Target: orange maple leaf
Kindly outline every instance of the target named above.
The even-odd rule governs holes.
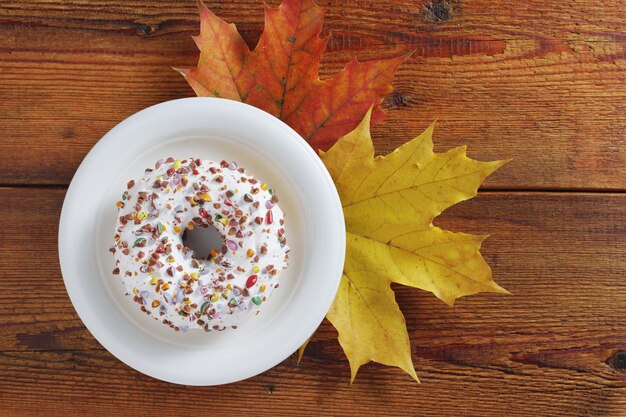
[[[340,73],[330,79],[320,80],[318,76],[319,62],[330,36],[320,38],[325,9],[316,5],[313,0],[286,0],[277,8],[265,7],[265,28],[255,49],[251,51],[233,24],[228,24],[217,17],[199,0],[201,31],[199,36],[193,37],[201,53],[197,68],[179,70],[185,77],[198,96],[220,97],[244,102],[262,109],[287,123],[310,143],[313,148],[327,149],[341,137],[358,126],[371,106],[376,105],[372,117],[372,123],[382,120],[385,116],[379,106],[384,96],[392,91],[392,81],[396,69],[409,55],[360,63],[353,58]]]

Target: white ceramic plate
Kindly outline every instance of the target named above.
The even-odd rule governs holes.
[[[233,382],[259,374],[281,362],[296,350],[314,331],[329,309],[340,281],[345,249],[345,227],[340,201],[331,178],[317,155],[301,137],[281,121],[256,108],[234,101],[205,98],[189,98],[166,102],[143,110],[120,123],[102,138],[86,157],[75,174],[65,198],[59,226],[59,255],[64,282],[74,307],[90,332],[108,350],[126,364],[143,373],[162,380],[189,385],[213,385]],[[280,288],[274,292],[258,316],[250,316],[238,329],[206,333],[202,331],[176,332],[139,311],[135,303],[125,296],[122,284],[111,273],[115,263],[107,248],[112,246],[117,211],[115,204],[129,179],[140,178],[144,170],[168,155],[177,158],[193,157],[217,161],[232,160],[272,186],[281,198],[280,205],[286,214],[286,233],[291,250],[289,268],[280,275]]]

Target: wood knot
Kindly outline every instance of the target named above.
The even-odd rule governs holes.
[[[626,351],[619,351],[607,359],[606,363],[612,368],[618,371],[622,372],[626,372]]]
[[[77,135],[72,127],[68,127],[68,128],[63,129],[60,134],[63,139],[76,139],[77,137]]]
[[[443,22],[451,20],[460,8],[460,2],[457,0],[433,0],[424,6],[424,15],[426,18],[428,20],[436,22]]]
[[[158,25],[153,25],[141,23],[137,23],[134,28],[136,33],[140,36],[153,36],[156,32],[160,30],[160,24]]]
[[[408,107],[410,103],[408,96],[399,91],[395,91],[385,99],[385,103],[387,107],[393,108],[404,107]]]
[[[275,391],[276,390],[274,386],[273,385],[269,385],[268,388],[268,392],[269,394],[273,394]]]

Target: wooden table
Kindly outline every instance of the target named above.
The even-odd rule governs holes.
[[[477,198],[452,208],[437,223],[456,231],[492,234],[483,250],[498,282],[516,294],[512,296],[487,294],[464,298],[451,310],[428,293],[397,286],[397,299],[407,319],[414,362],[422,382],[419,386],[399,370],[371,364],[362,368],[354,385],[349,385],[349,369],[331,325],[323,323],[298,367],[294,356],[256,378],[227,386],[199,388],[170,385],[142,375],[121,363],[95,341],[74,311],[64,288],[57,257],[57,225],[65,190],[80,161],[101,136],[122,119],[147,106],[194,93],[171,66],[194,66],[198,54],[190,36],[198,31],[197,11],[193,1],[61,0],[18,2],[0,1],[0,291],[0,414],[8,416],[35,415],[97,415],[154,416],[158,415],[343,416],[626,416],[626,41],[626,2],[622,0],[470,0],[320,1],[328,6],[326,30],[333,32],[321,69],[323,77],[338,71],[353,54],[364,60],[416,49],[414,56],[399,69],[394,93],[384,101],[390,118],[373,130],[378,151],[388,152],[439,118],[435,139],[439,151],[468,143],[470,156],[485,160],[515,158],[488,180]],[[261,0],[209,1],[208,6],[227,21],[235,22],[252,46],[263,28]]]

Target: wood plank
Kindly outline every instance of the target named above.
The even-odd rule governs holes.
[[[326,29],[333,32],[349,28],[352,35],[382,44],[406,43],[408,37],[416,32],[465,34],[472,32],[504,39],[516,39],[557,36],[567,39],[603,39],[607,34],[624,35],[626,12],[622,0],[578,0],[545,2],[541,0],[528,0],[520,4],[503,0],[463,2],[456,0],[419,0],[412,2],[404,0],[391,0],[383,2],[372,0],[348,0],[340,1],[318,0],[317,3],[328,8]],[[125,30],[143,36],[155,36],[176,31],[182,25],[183,30],[195,30],[197,16],[195,2],[179,1],[105,0],[95,3],[88,0],[69,0],[65,1],[35,0],[16,2],[0,0],[1,18],[11,23],[39,25],[55,28],[89,28],[99,32]],[[252,36],[258,36],[263,19],[262,4],[255,0],[205,0],[206,5],[223,19],[237,24],[239,30]],[[268,5],[277,6],[281,0],[269,0]]]
[[[0,213],[0,254],[0,285],[4,292],[0,300],[0,401],[10,415],[50,414],[62,408],[65,415],[109,415],[123,408],[128,415],[205,412],[215,400],[232,415],[315,415],[354,416],[407,415],[433,416],[452,415],[517,416],[542,415],[558,416],[619,415],[626,405],[626,332],[621,314],[626,307],[626,229],[623,221],[626,213],[626,194],[568,193],[514,193],[488,192],[452,208],[436,223],[451,230],[492,234],[483,251],[498,282],[513,292],[515,296],[481,295],[464,298],[451,310],[426,292],[395,286],[398,301],[406,317],[411,339],[413,358],[423,384],[417,386],[401,371],[372,364],[363,367],[354,385],[348,385],[349,370],[331,326],[326,322],[317,332],[298,368],[293,357],[262,375],[247,381],[218,388],[189,388],[158,382],[126,367],[101,348],[82,325],[73,310],[64,289],[56,256],[56,231],[64,189],[3,188],[0,197],[6,206]]]
[[[356,416],[416,416],[433,417],[467,415],[524,417],[533,416],[623,416],[626,390],[614,373],[600,369],[595,374],[583,372],[577,369],[552,371],[543,366],[528,366],[526,370],[518,370],[506,373],[489,366],[468,366],[418,360],[422,373],[422,384],[418,385],[397,372],[375,367],[364,369],[354,384],[347,384],[344,364],[326,360],[296,367],[294,357],[261,376],[246,381],[219,387],[189,387],[164,383],[134,372],[105,352],[33,352],[0,354],[0,397],[5,415],[57,415],[62,411],[65,416],[101,416],[118,415],[122,409],[125,416],[170,415],[193,415],[221,410],[228,416]],[[494,354],[492,349],[482,355]]]
[[[440,122],[436,140],[441,150],[468,143],[470,155],[481,159],[516,158],[485,183],[490,189],[604,189],[625,190],[626,138],[626,38],[623,33],[626,10],[621,1],[502,2],[474,2],[436,1],[432,3],[353,1],[329,3],[328,28],[333,34],[322,68],[322,77],[336,73],[354,53],[363,59],[396,54],[408,49],[416,49],[415,55],[399,70],[395,93],[385,101],[390,118],[373,129],[378,150],[385,153],[415,135],[437,117]],[[99,4],[75,0],[67,2],[2,3],[0,19],[0,64],[0,184],[67,184],[84,155],[103,134],[125,117],[145,107],[166,100],[193,95],[191,90],[171,66],[193,66],[198,54],[189,36],[199,30],[194,3],[160,2],[149,7],[142,2],[106,1]],[[262,15],[256,0],[246,2],[213,2],[208,5],[227,20],[237,22],[247,41],[253,45],[262,27]],[[436,20],[433,10],[443,19]]]

